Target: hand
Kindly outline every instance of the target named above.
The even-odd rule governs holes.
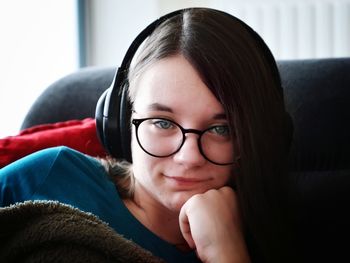
[[[242,231],[241,222],[236,193],[229,187],[225,186],[217,190],[213,189],[201,194],[194,195],[185,203],[181,209],[179,217],[180,228],[185,239],[191,248],[195,249],[199,258],[204,262],[250,262]]]

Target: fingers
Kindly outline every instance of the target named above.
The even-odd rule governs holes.
[[[181,208],[179,216],[180,229],[184,238],[190,247],[191,249],[195,249],[195,243],[192,236],[191,232],[190,223],[187,214],[187,210],[186,212],[187,207],[185,203],[184,206]]]
[[[217,262],[218,256],[223,256],[227,262],[233,262],[232,257],[238,258],[242,255],[248,255],[246,249],[244,237],[242,233],[237,197],[233,189],[229,187],[223,187],[219,189],[211,189],[204,193],[195,195],[188,199],[180,210],[179,219],[180,229],[185,240],[192,249],[196,249],[198,257],[204,262]]]
[[[220,192],[226,197],[228,198],[232,198],[233,199],[236,193],[235,192],[232,188],[228,186],[225,186],[217,190]]]
[[[202,194],[198,194],[191,197],[183,206],[180,211],[179,218],[180,229],[185,240],[192,249],[196,248],[198,249],[197,243],[200,242],[200,247],[210,242],[208,236],[212,236],[212,231],[218,229],[215,224],[219,221],[226,222],[230,222],[233,217],[233,213],[237,210],[235,202],[236,197],[233,189],[226,186],[219,189],[212,189]],[[209,227],[207,230],[203,229]]]

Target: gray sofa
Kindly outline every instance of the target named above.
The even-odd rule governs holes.
[[[333,58],[331,59],[319,59],[280,61],[278,63],[282,79],[287,110],[291,114],[294,124],[294,134],[290,159],[290,172],[292,193],[290,206],[293,211],[298,241],[294,250],[302,262],[350,262],[350,256],[347,251],[350,225],[350,164],[350,58]],[[115,68],[86,68],[74,73],[59,80],[46,89],[42,95],[36,100],[23,122],[22,129],[35,125],[75,119],[81,119],[94,116],[96,103],[99,97],[110,84],[114,75]]]

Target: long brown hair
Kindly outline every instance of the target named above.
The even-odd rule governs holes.
[[[288,115],[285,111],[281,83],[276,64],[271,52],[260,37],[243,22],[222,12],[205,8],[186,9],[182,14],[165,21],[152,33],[140,49],[137,57],[133,62],[128,75],[130,100],[134,100],[136,92],[134,83],[147,68],[160,59],[179,54],[183,55],[195,68],[204,82],[224,107],[231,131],[240,153],[240,171],[235,181],[247,234],[247,239],[252,252],[259,250],[257,258],[263,257],[269,262],[288,261],[287,250],[289,245],[287,241],[288,233],[285,216],[285,210],[287,199],[287,175],[286,171],[291,132]]]

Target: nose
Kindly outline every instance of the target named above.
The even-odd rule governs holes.
[[[206,160],[202,154],[201,154],[198,143],[198,135],[196,134],[186,134],[186,138],[182,146],[178,152],[174,154],[174,161],[181,164],[188,166],[200,166],[206,163]]]

